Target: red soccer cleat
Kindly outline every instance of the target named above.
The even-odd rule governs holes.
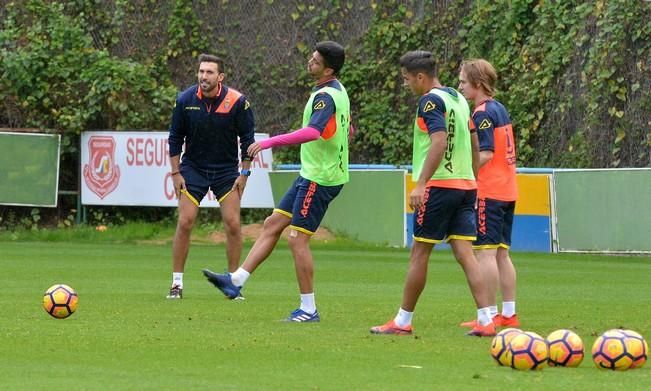
[[[487,337],[491,337],[496,335],[496,333],[495,324],[491,322],[488,325],[482,326],[478,324],[470,331],[465,334],[469,336]]]
[[[373,334],[378,334],[399,335],[411,335],[413,331],[411,325],[404,328],[399,327],[394,321],[395,320],[391,320],[383,325],[371,327],[370,332]]]
[[[515,314],[510,317],[505,317],[500,314],[497,314],[493,319],[495,326],[500,327],[509,327],[516,328],[520,326],[520,323],[517,314]]]
[[[473,328],[477,326],[478,324],[477,320],[476,319],[474,320],[460,323],[459,326],[462,327]]]

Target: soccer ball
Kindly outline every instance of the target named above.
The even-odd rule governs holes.
[[[493,339],[491,345],[490,351],[491,355],[496,361],[499,365],[504,366],[510,365],[508,361],[507,349],[508,345],[512,338],[523,332],[519,329],[513,328],[506,328],[498,333]]]
[[[649,352],[649,348],[647,343],[644,338],[638,333],[634,331],[630,330],[618,330],[625,335],[626,339],[625,341],[627,350],[633,358],[633,362],[631,365],[630,369],[640,368],[645,364],[648,358]]]
[[[548,349],[545,340],[539,335],[533,332],[526,331],[514,336],[508,344],[507,359],[510,366],[515,369],[522,370],[529,370],[542,369],[548,358]]]
[[[576,367],[580,365],[584,357],[584,344],[580,337],[575,333],[569,330],[560,329],[549,334],[546,339],[549,352],[549,366],[555,366]]]
[[[77,309],[78,299],[77,293],[69,286],[62,284],[56,284],[48,288],[43,297],[43,306],[46,312],[52,316],[61,319],[69,317]]]
[[[626,335],[619,330],[612,329],[605,332],[596,340],[592,348],[593,361],[598,368],[624,371],[630,368],[633,364],[634,358],[627,348]]]

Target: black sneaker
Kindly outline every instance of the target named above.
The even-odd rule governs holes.
[[[170,289],[169,294],[165,297],[168,299],[182,299],[182,293],[183,289],[178,285],[173,285]]]

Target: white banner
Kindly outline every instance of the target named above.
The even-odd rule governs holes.
[[[165,206],[174,207],[178,205],[170,172],[168,138],[168,132],[119,132],[81,132],[81,196],[82,204],[91,205]],[[252,174],[248,180],[241,204],[242,208],[272,208],[274,205],[268,173],[271,169],[272,161],[271,149],[267,149],[258,154],[252,163]],[[219,207],[214,195],[210,191],[201,203],[202,207]],[[255,140],[269,138],[267,134],[255,133]]]

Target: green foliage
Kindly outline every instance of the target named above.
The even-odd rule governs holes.
[[[349,50],[348,64],[341,78],[349,93],[353,109],[353,119],[358,131],[354,142],[351,146],[351,154],[356,162],[407,164],[411,164],[411,149],[413,124],[417,101],[403,85],[398,60],[406,51],[418,49],[430,50],[438,55],[438,64],[440,79],[453,87],[460,58],[458,51],[450,42],[457,42],[454,32],[456,28],[455,19],[461,7],[453,4],[436,14],[425,12],[418,20],[413,11],[399,1],[386,1],[375,7],[375,15],[359,50],[351,46]],[[431,40],[432,36],[449,36],[451,41],[439,40]]]
[[[649,166],[648,130],[651,125],[641,106],[649,102],[649,89],[640,92],[643,85],[650,86],[642,77],[644,70],[648,70],[651,53],[649,42],[651,8],[648,3],[624,1],[596,1],[535,2],[530,0],[493,2],[476,1],[464,22],[466,42],[462,46],[468,55],[485,57],[496,66],[500,77],[498,98],[506,104],[512,116],[519,143],[520,164],[532,166],[571,167]]]
[[[94,128],[125,129],[162,128],[166,125],[173,102],[174,90],[171,86],[160,83],[152,67],[134,62],[113,57],[104,49],[96,49],[90,36],[84,28],[84,14],[70,16],[66,14],[64,5],[56,2],[48,3],[29,1],[23,9],[11,4],[0,32],[0,97],[20,111],[24,126],[52,130],[62,133],[75,135],[84,130]]]
[[[439,74],[442,84],[456,87],[460,61],[468,57],[482,57],[494,64],[499,74],[497,98],[506,104],[514,122],[520,166],[577,167],[651,167],[651,27],[651,2],[620,0],[585,1],[487,0],[433,2],[421,0],[332,0],[295,2],[255,1],[156,0],[63,0],[51,1],[23,0],[0,9],[0,117],[0,125],[40,128],[63,134],[62,188],[75,188],[78,132],[88,129],[167,129],[175,94],[194,79],[195,58],[201,52],[213,52],[240,66],[236,69],[227,69],[228,79],[249,96],[257,117],[258,131],[276,134],[297,128],[312,82],[305,71],[305,60],[318,40],[333,39],[346,44],[348,58],[340,76],[350,95],[357,134],[351,146],[351,162],[411,164],[411,132],[416,100],[402,85],[397,59],[408,50],[421,49],[433,51],[439,60]],[[275,162],[298,162],[298,147],[274,150]],[[17,211],[13,224],[39,227],[45,219],[34,221],[28,211]],[[61,224],[67,223],[72,207],[60,214]],[[273,51],[286,44],[286,52]]]

